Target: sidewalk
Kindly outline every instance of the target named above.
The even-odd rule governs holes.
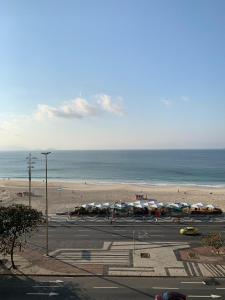
[[[54,276],[136,276],[159,277],[225,277],[225,266],[218,263],[208,263],[188,261],[183,260],[179,254],[181,249],[187,249],[191,246],[185,242],[142,242],[124,241],[117,242],[104,242],[102,249],[57,249],[49,254],[52,256],[45,256],[36,250],[28,248],[21,252],[17,252],[14,257],[17,270],[10,269],[11,263],[9,257],[0,257],[3,262],[0,266],[0,274],[9,275],[28,275],[33,276],[37,275]]]
[[[103,271],[104,267],[103,265],[84,265],[80,264],[76,266],[71,265],[65,262],[61,261],[56,258],[50,256],[48,257],[43,255],[37,251],[30,248],[27,248],[21,252],[17,252],[14,256],[14,260],[16,267],[17,265],[17,270],[10,269],[11,263],[9,255],[4,257],[0,256],[0,260],[7,261],[4,265],[0,265],[0,275],[9,275],[13,274],[18,275],[44,275],[49,276],[47,275],[58,276],[82,276],[103,275]]]

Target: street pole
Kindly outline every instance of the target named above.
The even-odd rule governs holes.
[[[44,152],[40,154],[43,154],[45,157],[45,186],[46,194],[45,192],[46,196],[46,211],[45,209],[46,217],[46,256],[48,256],[48,251],[49,253],[48,248],[48,194],[47,177],[47,156],[52,152]]]
[[[133,256],[135,253],[135,231],[133,229]]]
[[[32,157],[31,153],[30,152],[28,157],[25,158],[29,161],[27,161],[28,166],[28,170],[29,186],[29,206],[31,209],[31,169],[35,167],[32,165],[36,163],[32,160],[37,159],[36,157]]]

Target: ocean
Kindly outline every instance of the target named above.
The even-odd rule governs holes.
[[[225,150],[98,150],[94,151],[53,151],[48,157],[48,176],[49,180],[60,181],[69,181],[90,182],[102,184],[107,183],[125,183],[149,185],[191,185],[225,187]],[[28,175],[28,167],[26,158],[30,152],[20,151],[2,151],[0,154],[0,178],[23,179],[27,179]],[[43,155],[34,151],[31,156],[36,157],[34,167],[32,170],[32,178],[38,180],[44,179],[45,175],[45,164]]]

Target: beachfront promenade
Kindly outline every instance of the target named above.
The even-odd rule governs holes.
[[[218,299],[225,299],[225,267],[224,262],[183,260],[182,252],[190,248],[200,246],[200,236],[191,237],[179,235],[179,228],[187,224],[175,224],[171,222],[151,223],[143,221],[133,222],[117,220],[112,224],[105,220],[66,220],[64,216],[52,216],[49,226],[49,257],[45,257],[45,226],[41,226],[37,232],[28,241],[28,245],[24,251],[15,255],[15,262],[18,267],[18,271],[9,270],[10,262],[6,262],[1,265],[1,275],[5,274],[0,282],[1,295],[7,300],[14,299],[15,294],[11,288],[12,284],[16,289],[17,299],[47,299],[51,297],[59,299],[75,299],[98,299],[115,299],[115,294],[118,299],[154,299],[154,295],[166,289],[173,289],[184,293],[197,299],[201,296],[211,299],[216,295]],[[209,223],[204,221],[195,223],[203,234],[213,231],[220,231],[225,237],[225,222],[221,220]],[[209,278],[214,278],[215,281],[208,285],[206,283]]]
[[[171,222],[163,223],[155,223],[149,224],[145,222],[132,223],[118,222],[111,224],[108,222],[68,222],[60,221],[62,222],[51,221],[49,229],[49,257],[42,257],[45,253],[45,226],[41,226],[38,231],[28,241],[28,246],[22,254],[18,252],[15,259],[22,268],[23,272],[28,274],[75,275],[144,276],[148,276],[153,277],[157,276],[212,277],[225,277],[225,265],[222,263],[193,260],[183,260],[180,250],[192,247],[197,247],[201,245],[201,236],[183,236],[179,234],[179,228],[186,224],[175,224]],[[216,232],[220,231],[225,238],[225,222],[216,222],[212,223],[202,222],[197,225],[203,235],[213,231]]]

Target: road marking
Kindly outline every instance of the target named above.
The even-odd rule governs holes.
[[[86,237],[90,235],[88,235],[75,235],[75,237]]]
[[[62,280],[58,280],[58,279],[54,281],[49,281],[49,283],[63,283],[63,281]]]
[[[90,232],[92,230],[84,229],[80,229],[82,230],[78,230],[78,232]]]
[[[207,284],[203,281],[199,281],[201,282],[181,282],[179,283],[186,284],[205,284],[203,285]]]
[[[213,294],[209,295],[205,295],[207,296],[199,295],[188,295],[189,298],[210,298],[214,299],[221,298],[221,296],[220,295],[216,295]]]
[[[224,290],[225,288],[215,288],[219,290]]]
[[[113,286],[108,286],[104,287],[98,286],[100,287],[92,287],[95,289],[114,289],[119,287]]]
[[[180,289],[177,287],[152,287],[152,289],[166,289],[164,290],[169,289],[173,289],[171,290],[176,289]]]
[[[61,287],[57,285],[57,286],[50,285],[46,286],[48,285],[43,286],[45,285],[41,286],[43,285],[38,285],[34,286],[31,287],[35,288],[59,288]]]
[[[50,297],[52,296],[56,296],[60,294],[58,293],[51,292],[49,293],[25,293],[28,295],[40,295],[41,296],[46,295]]]

